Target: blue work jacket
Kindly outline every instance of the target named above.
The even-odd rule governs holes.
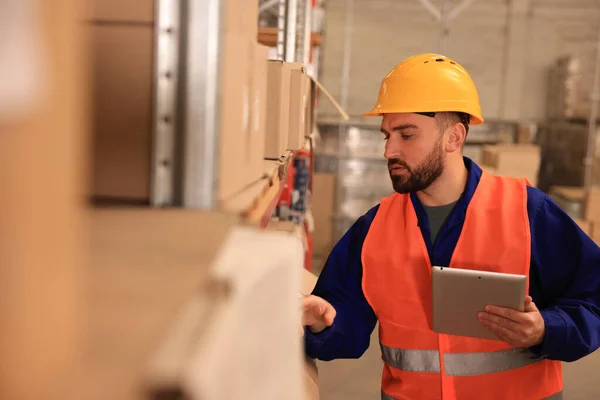
[[[563,361],[574,361],[589,354],[600,347],[600,249],[580,228],[577,224],[544,193],[534,187],[527,187],[527,208],[531,234],[531,256],[529,293],[540,310],[546,325],[546,331],[543,343],[530,349],[536,356]],[[359,219],[355,223],[336,245],[330,255],[314,289],[313,294],[324,298],[333,305],[337,313],[334,323],[331,327],[315,335],[305,328],[305,348],[307,356],[326,361],[343,358],[358,358],[367,350],[372,332],[377,322],[376,315],[366,300],[362,290],[362,269],[361,254],[364,240],[380,206],[375,206]],[[467,208],[480,180],[482,171],[472,160],[464,158],[468,172],[468,179],[463,193],[440,231],[436,241],[432,243],[427,215],[416,194],[410,194],[419,221],[419,225],[428,250],[431,265],[448,266],[462,229]]]

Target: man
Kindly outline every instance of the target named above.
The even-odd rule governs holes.
[[[383,116],[381,130],[386,141],[385,153],[395,194],[385,199],[359,219],[334,248],[311,296],[303,299],[306,353],[311,357],[327,361],[338,358],[358,358],[365,352],[377,320],[383,361],[382,399],[532,400],[562,398],[562,377],[560,361],[574,361],[591,353],[600,346],[600,248],[546,195],[522,180],[495,176],[484,172],[472,161],[462,156],[462,148],[470,125],[483,123],[477,91],[468,73],[457,63],[440,55],[426,54],[405,59],[384,78],[375,107],[367,116]],[[431,329],[431,265],[528,275],[528,293],[523,312],[492,306],[478,316],[482,324],[496,334],[500,340],[486,340],[434,333]]]

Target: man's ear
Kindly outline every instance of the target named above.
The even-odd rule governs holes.
[[[448,138],[446,146],[446,151],[450,152],[454,152],[458,150],[462,149],[463,146],[466,139],[466,135],[467,133],[465,127],[462,123],[454,123],[448,130]]]

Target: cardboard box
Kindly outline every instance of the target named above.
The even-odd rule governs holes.
[[[483,149],[483,164],[488,165],[499,170],[516,170],[514,169],[526,170],[532,168],[539,169],[540,157],[540,150],[538,146],[532,145],[486,145]]]
[[[87,0],[86,4],[87,20],[100,21],[141,22],[145,22],[152,23],[154,20],[155,0],[139,0],[133,1],[111,0]]]
[[[336,174],[330,173],[314,173],[313,188],[311,204],[311,211],[314,219],[315,227],[313,234],[313,250],[315,255],[327,257],[333,247],[333,217],[335,206],[336,180]]]
[[[585,213],[586,219],[593,221],[600,227],[600,187],[592,187],[588,195]],[[598,229],[598,236],[600,236],[600,229]]]
[[[95,209],[86,217],[90,221],[89,264],[86,268],[87,283],[85,330],[86,350],[71,381],[72,397],[61,397],[67,399],[103,400],[108,399],[140,399],[139,387],[147,389],[161,381],[161,377],[170,378],[169,370],[175,369],[179,380],[178,350],[182,348],[190,354],[186,335],[179,335],[180,345],[168,347],[168,353],[161,351],[168,332],[174,329],[183,330],[198,323],[205,327],[211,320],[203,313],[207,306],[209,315],[222,298],[222,289],[212,277],[213,261],[219,256],[219,250],[237,222],[237,218],[225,214],[185,209],[119,208],[115,209]],[[167,367],[153,369],[156,353],[168,355]],[[186,324],[181,324],[179,318],[190,302],[194,302],[194,314],[186,313]],[[153,371],[152,377],[160,379],[150,380],[145,371]],[[199,341],[205,337],[196,334],[195,339]]]
[[[92,104],[93,150],[93,181],[91,191],[92,196],[148,201],[150,196],[150,183],[152,156],[152,79],[153,57],[153,31],[152,27],[102,26],[90,26],[91,39],[93,100]]]
[[[574,220],[584,233],[591,237],[593,236],[593,225],[592,221],[581,219],[574,219]]]
[[[532,172],[521,172],[517,170],[515,171],[511,171],[499,170],[493,167],[488,165],[483,164],[479,166],[483,169],[482,170],[488,173],[496,175],[509,177],[516,178],[525,178],[529,183],[532,187],[536,187],[538,182],[537,174]]]
[[[532,145],[486,145],[483,149],[482,163],[488,168],[490,173],[492,168],[498,175],[520,178],[526,178],[533,186],[537,185],[541,157],[539,147]]]
[[[25,2],[21,1],[1,2],[3,36],[1,49],[3,68],[0,113],[0,172],[2,221],[0,251],[2,255],[0,287],[0,324],[1,328],[0,351],[3,366],[0,370],[0,398],[15,400],[43,399],[48,400],[71,400],[68,396],[69,389],[78,383],[73,377],[84,350],[82,343],[88,332],[82,325],[92,314],[86,309],[90,282],[84,269],[87,264],[88,228],[82,197],[89,167],[89,74],[90,62],[87,33],[79,18],[80,2],[75,0]],[[28,62],[36,62],[22,71],[13,69]],[[34,79],[33,85],[23,84],[26,79]],[[96,354],[103,358],[105,354],[101,351]]]
[[[599,246],[600,246],[600,228],[595,228],[597,229],[593,229],[591,238],[592,238],[595,243]]]
[[[290,105],[289,118],[290,116],[288,142],[287,149],[292,150],[298,150],[303,147],[305,132],[305,122],[306,96],[306,75],[303,66],[297,67],[290,63],[285,65],[290,67],[291,71],[290,84]]]
[[[252,91],[253,98],[251,100],[251,125],[248,150],[250,157],[250,164],[248,170],[250,174],[250,179],[256,179],[264,175],[265,142],[266,138],[267,116],[267,67],[268,47],[258,44],[253,44],[253,62]]]
[[[267,90],[267,126],[265,148],[265,158],[278,158],[285,153],[287,146],[289,123],[290,95],[290,85],[291,69],[283,67],[283,61],[273,60],[268,61]]]
[[[251,117],[251,64],[254,59],[254,50],[249,40],[244,36],[230,32],[225,34],[224,43],[224,61],[222,65],[221,86],[220,120],[219,185],[219,199],[223,200],[232,196],[248,184],[250,176],[249,170],[250,160],[252,155],[249,150],[250,123]]]
[[[250,0],[228,0],[224,2],[225,13],[224,24],[225,31],[243,35],[256,44],[258,33],[258,1]]]
[[[470,158],[472,161],[479,165],[483,164],[482,163],[483,146],[479,145],[467,144],[465,144],[463,148],[463,156]]]
[[[313,114],[314,110],[313,105],[313,83],[310,77],[307,74],[306,79],[306,86],[305,84],[306,92],[306,103],[304,115],[305,117],[305,136],[307,137],[312,134],[313,126],[313,119],[314,121]]]
[[[321,397],[319,396],[318,377],[318,370],[315,361],[305,356],[305,363],[304,368],[305,376],[304,380],[305,386],[305,395],[307,400],[317,400]],[[304,296],[310,295],[316,284],[317,278],[314,274],[304,268],[302,272],[301,293]]]
[[[537,125],[532,123],[533,124],[522,124],[518,126],[517,131],[517,135],[516,140],[517,144],[531,144],[535,142],[537,131]]]
[[[549,193],[550,196],[557,205],[561,208],[572,218],[581,220],[585,219],[584,204],[585,194],[583,188],[579,187],[559,186],[552,186]]]
[[[270,231],[274,231],[285,232],[293,235],[299,239],[302,243],[304,248],[307,249],[306,237],[303,226],[299,225],[293,221],[287,220],[272,220],[267,224],[266,230]]]

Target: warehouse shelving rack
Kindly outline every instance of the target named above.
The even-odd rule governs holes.
[[[203,209],[216,209],[216,194],[219,183],[216,156],[219,143],[218,101],[223,30],[224,0],[156,0],[157,27],[155,35],[154,110],[153,124],[154,142],[152,178],[151,205],[158,207],[179,207]],[[276,58],[291,62],[301,62],[313,68],[315,63],[311,61],[312,47],[320,45],[321,36],[312,32],[311,16],[314,0],[264,0],[259,2],[259,14],[275,15],[276,28],[260,28],[258,40],[276,48]]]
[[[201,381],[207,376],[230,376],[235,368],[251,368],[246,364],[229,366],[225,372],[213,372],[229,362],[237,364],[237,357],[227,360],[218,353],[212,365],[201,364],[211,354],[202,344],[225,351],[248,337],[241,310],[248,304],[253,314],[259,309],[251,300],[261,301],[266,297],[254,295],[249,282],[281,302],[277,306],[288,306],[285,315],[273,320],[272,324],[253,327],[261,334],[285,334],[288,327],[293,330],[298,350],[298,363],[290,353],[287,361],[282,356],[281,383],[299,383],[301,375],[300,339],[296,337],[297,293],[288,290],[305,261],[304,244],[291,234],[273,234],[267,226],[284,190],[293,154],[287,153],[277,160],[264,160],[264,178],[249,192],[251,207],[232,205],[228,210],[218,204],[219,104],[226,0],[155,0],[154,5],[153,142],[150,208],[120,207],[98,207],[91,212],[92,252],[90,295],[90,333],[85,344],[91,349],[77,375],[73,398],[243,398],[247,393],[229,397],[222,394],[248,382],[217,388],[215,382]],[[277,57],[287,61],[309,62],[310,48],[316,39],[310,32],[311,0],[287,0],[277,2]],[[290,385],[290,399],[300,399],[303,389]],[[267,393],[271,388],[265,387],[255,393]],[[276,346],[274,339],[268,346]]]

